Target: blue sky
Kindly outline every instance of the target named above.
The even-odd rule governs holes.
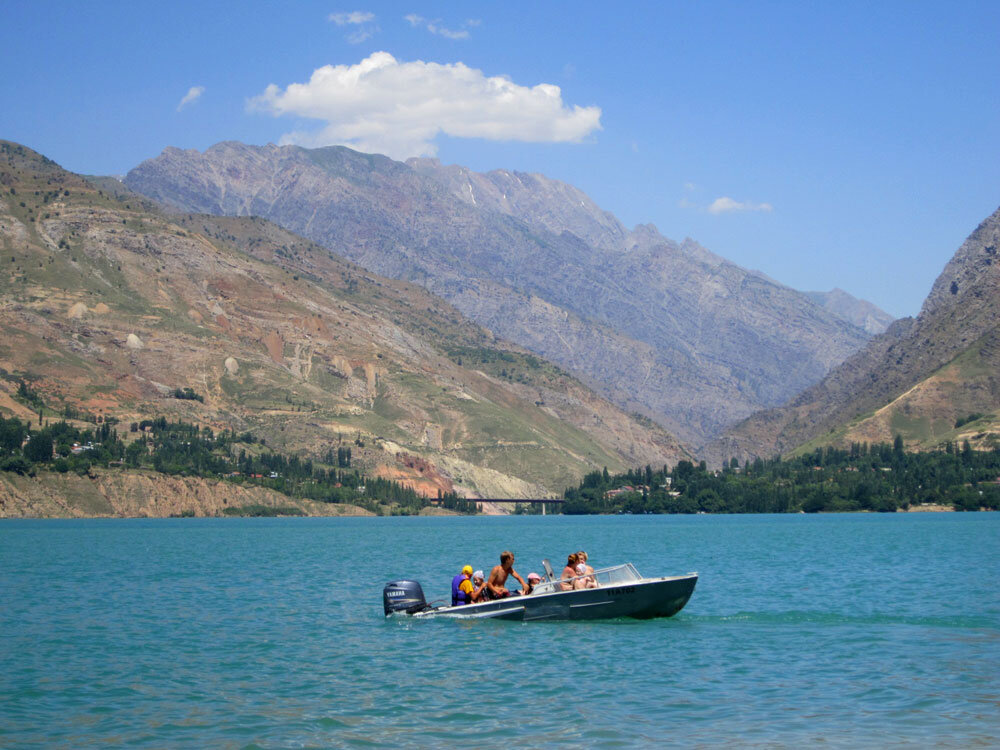
[[[120,174],[169,145],[201,149],[221,140],[318,143],[333,137],[367,148],[433,150],[444,163],[539,172],[573,183],[628,225],[652,222],[669,238],[691,237],[726,258],[802,290],[842,288],[897,315],[916,314],[934,279],[965,237],[1000,204],[1000,2],[764,3],[672,2],[616,4],[574,3],[240,3],[60,3],[7,1],[0,6],[0,137],[25,143],[75,172]],[[365,60],[381,60],[382,78],[370,81],[363,95],[344,87]],[[484,93],[498,75],[510,81],[507,104]],[[339,83],[317,82],[291,94],[289,85],[306,83],[325,65]]]

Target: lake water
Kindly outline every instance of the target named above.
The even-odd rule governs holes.
[[[787,516],[411,518],[8,521],[0,523],[0,746],[301,747],[399,746],[408,747],[734,745],[743,746],[1000,746],[1000,513]],[[505,547],[517,553],[516,569],[525,577],[547,555],[558,567],[567,552],[584,547],[595,567],[631,560],[647,576],[698,571],[702,577],[688,606],[672,620],[534,623],[384,620],[380,592],[385,581],[404,576],[420,580],[429,599],[448,595],[450,578],[465,562],[486,570]]]

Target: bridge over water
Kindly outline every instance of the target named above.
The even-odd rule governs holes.
[[[509,504],[536,504],[541,506],[543,515],[545,515],[546,506],[563,504],[566,500],[559,498],[479,498],[474,501],[478,503]]]

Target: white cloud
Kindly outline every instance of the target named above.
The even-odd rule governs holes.
[[[773,206],[768,203],[740,202],[725,196],[716,199],[708,208],[708,212],[716,215],[725,213],[746,212],[772,212]]]
[[[193,103],[199,99],[205,91],[205,87],[201,86],[192,86],[180,101],[176,108],[178,112],[188,105]]]
[[[358,25],[370,22],[375,19],[375,15],[371,12],[355,11],[347,12],[332,13],[328,16],[328,20],[339,26],[352,25]]]
[[[375,31],[366,29],[359,29],[347,35],[346,40],[352,44],[359,44],[373,37]]]
[[[376,52],[355,65],[328,65],[315,70],[308,82],[291,84],[283,90],[273,83],[247,105],[277,116],[292,115],[325,121],[326,125],[313,132],[291,132],[282,137],[281,142],[313,147],[339,144],[367,152],[383,153],[398,159],[437,153],[432,140],[441,133],[454,137],[527,142],[578,142],[600,128],[601,108],[564,105],[559,86],[543,83],[530,87],[517,85],[505,76],[489,76],[462,63],[400,62],[387,52]]]
[[[422,27],[431,33],[437,35],[450,39],[456,40],[469,38],[469,33],[468,28],[473,27],[478,27],[482,22],[477,19],[468,19],[462,25],[463,28],[456,30],[446,28],[440,25],[440,19],[432,21],[416,14],[409,14],[403,17],[413,27]]]
[[[438,26],[432,22],[427,24],[427,28],[429,32],[454,40],[463,39],[467,39],[470,33],[466,30],[452,30]]]
[[[374,13],[363,11],[352,11],[331,13],[328,17],[328,21],[332,22],[339,26],[361,26],[344,37],[350,44],[359,44],[371,38],[379,31],[379,27],[373,23],[376,17]]]

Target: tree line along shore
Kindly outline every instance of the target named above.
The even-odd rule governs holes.
[[[569,514],[613,513],[754,513],[896,511],[922,505],[948,506],[956,510],[996,510],[1000,505],[1000,448],[986,451],[972,449],[967,441],[960,446],[948,442],[938,450],[923,452],[906,452],[900,435],[892,444],[854,443],[849,449],[819,448],[792,458],[759,459],[741,464],[732,458],[721,471],[709,471],[704,462],[681,461],[674,467],[636,469],[610,476],[606,470],[589,473],[578,486],[565,491],[562,512]]]
[[[704,462],[680,461],[674,466],[636,468],[616,475],[597,470],[586,475],[578,486],[566,489],[562,505],[552,510],[566,514],[644,514],[839,512],[865,511],[892,512],[918,506],[941,506],[965,511],[1000,508],[1000,448],[984,451],[947,443],[937,451],[905,452],[901,436],[891,444],[853,443],[849,449],[819,448],[795,457],[727,463],[722,470],[710,471]],[[141,471],[173,477],[211,478],[249,487],[260,487],[294,499],[327,504],[351,504],[375,514],[416,514],[434,507],[467,514],[478,512],[477,502],[448,492],[431,499],[400,483],[369,475],[352,464],[351,447],[343,445],[314,460],[269,450],[264,440],[250,433],[213,429],[160,417],[123,426],[111,417],[86,426],[64,420],[33,428],[28,422],[0,416],[0,471],[29,477],[42,473],[89,475],[96,469],[108,471]],[[222,511],[228,515],[303,515],[301,507],[252,505]],[[533,513],[541,510],[520,506],[516,512]]]
[[[94,469],[128,471],[151,471],[165,476],[210,478],[246,486],[262,487],[291,498],[329,504],[352,504],[377,515],[391,514],[410,515],[435,506],[460,513],[476,512],[475,504],[452,493],[442,493],[436,498],[428,498],[398,482],[368,475],[353,464],[350,446],[331,447],[320,460],[303,459],[267,449],[265,440],[248,432],[218,431],[181,421],[169,421],[163,417],[132,423],[120,433],[118,421],[110,417],[85,428],[65,420],[35,428],[17,419],[0,417],[0,471],[29,477],[42,473],[90,475]],[[228,515],[302,515],[291,506],[276,509],[261,506],[230,509]]]

